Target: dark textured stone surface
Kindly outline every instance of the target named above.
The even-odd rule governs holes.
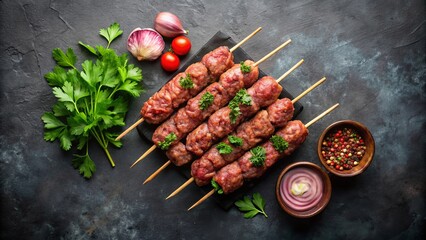
[[[425,236],[426,220],[425,212],[426,192],[425,133],[426,30],[424,1],[279,1],[164,1],[61,1],[1,0],[0,5],[0,52],[0,104],[1,239],[193,239],[195,235],[199,239],[227,238],[232,239],[390,239],[420,239]],[[73,47],[79,56],[85,56],[77,45],[79,40],[93,44],[103,43],[96,32],[115,21],[121,24],[125,35],[112,45],[121,53],[126,52],[125,39],[134,27],[150,27],[157,11],[172,11],[178,15],[190,32],[194,53],[219,29],[238,41],[259,26],[263,26],[264,30],[243,47],[256,60],[289,37],[294,41],[291,45],[261,66],[263,71],[277,77],[302,57],[307,62],[281,84],[295,96],[324,75],[329,78],[325,84],[301,100],[305,108],[299,118],[305,123],[336,102],[341,104],[340,108],[310,128],[310,135],[302,148],[278,168],[274,169],[251,193],[259,192],[266,198],[268,218],[259,216],[247,221],[235,207],[225,212],[210,199],[189,213],[185,209],[200,197],[200,191],[193,185],[176,197],[164,202],[165,197],[184,180],[172,167],[152,182],[143,186],[142,181],[164,162],[162,152],[156,151],[132,170],[128,167],[150,144],[134,132],[125,137],[123,149],[110,149],[117,166],[112,170],[101,149],[93,144],[90,150],[98,169],[92,180],[84,180],[70,165],[71,153],[61,151],[57,143],[48,143],[43,140],[43,125],[39,117],[51,107],[55,99],[43,76],[53,68],[51,49]],[[304,160],[319,164],[316,154],[316,142],[322,130],[331,123],[341,119],[357,120],[368,126],[376,140],[376,155],[370,168],[360,176],[348,179],[332,177],[333,191],[331,201],[323,213],[311,219],[301,220],[290,217],[279,208],[274,195],[275,182],[280,171],[287,163]],[[143,69],[145,94],[131,104],[128,121],[136,119],[142,103],[166,81],[168,76],[160,68],[158,61],[151,63],[136,63]]]

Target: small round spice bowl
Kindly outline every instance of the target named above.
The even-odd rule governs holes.
[[[320,213],[327,205],[331,197],[332,188],[330,179],[326,172],[314,163],[302,161],[291,164],[284,169],[279,176],[276,186],[276,196],[279,204],[283,210],[293,217],[302,218],[307,218],[312,217]]]
[[[327,171],[338,176],[345,177],[350,177],[360,174],[366,170],[371,163],[375,152],[375,142],[373,136],[366,126],[358,122],[351,120],[341,120],[330,125],[324,130],[318,140],[317,153],[320,161]]]

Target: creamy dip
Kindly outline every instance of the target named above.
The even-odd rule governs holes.
[[[287,206],[297,211],[305,211],[310,209],[316,206],[321,199],[323,194],[323,182],[319,173],[313,169],[302,167],[297,167],[287,172],[283,177],[281,181],[280,188],[280,194]]]

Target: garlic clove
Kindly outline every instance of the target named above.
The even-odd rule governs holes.
[[[159,13],[158,13],[154,21],[154,28],[163,36],[172,38],[177,36],[179,35],[188,34],[188,31],[184,29],[180,20],[177,16],[172,13],[168,12],[161,12]]]
[[[127,48],[130,53],[140,61],[147,60],[152,61],[158,58],[162,53],[165,47],[165,43],[162,37],[158,32],[153,29],[149,28],[135,28],[128,36],[127,44]]]

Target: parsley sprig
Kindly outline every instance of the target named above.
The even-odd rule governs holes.
[[[233,150],[233,148],[229,145],[223,142],[219,143],[216,147],[219,151],[220,154],[230,154]]]
[[[265,148],[261,147],[262,146],[258,146],[250,150],[250,152],[252,155],[249,159],[255,167],[259,167],[264,165],[264,162],[266,158],[266,152]]]
[[[159,142],[159,144],[158,144],[160,148],[160,149],[165,150],[167,150],[173,142],[174,141],[177,139],[177,135],[175,133],[171,133],[169,134],[165,137],[164,141]]]
[[[245,64],[244,61],[241,61],[240,64],[240,68],[241,72],[245,73],[249,73],[251,71],[251,67]]]
[[[214,95],[209,92],[205,92],[202,96],[199,103],[199,107],[201,110],[205,110],[206,109],[212,105],[214,100]]]
[[[213,179],[211,180],[211,184],[214,189],[218,194],[222,194],[224,193],[223,190],[217,182]]]
[[[288,142],[284,140],[281,136],[275,135],[273,135],[270,139],[271,143],[272,142],[274,149],[275,149],[280,153],[284,152],[288,147]]]
[[[179,81],[179,85],[180,84],[182,88],[187,89],[194,88],[194,84],[189,74],[187,74],[185,78],[181,77]]]
[[[229,141],[232,145],[237,146],[242,146],[243,144],[243,139],[233,135],[229,135],[228,138]]]
[[[113,168],[115,164],[108,150],[109,143],[120,148],[122,143],[114,139],[119,135],[112,131],[113,127],[125,125],[124,118],[127,112],[130,98],[139,96],[143,90],[140,84],[142,77],[142,70],[129,63],[127,53],[119,56],[109,46],[113,40],[122,34],[119,24],[115,23],[106,29],[101,30],[100,34],[109,42],[107,47],[98,46],[94,47],[80,42],[78,43],[97,57],[96,61],[86,59],[81,65],[82,71],[77,68],[77,57],[71,47],[64,52],[56,47],[52,52],[53,57],[57,64],[52,71],[44,75],[57,99],[51,112],[44,113],[41,118],[45,125],[44,140],[49,141],[59,140],[61,149],[69,151],[75,143],[79,154],[75,154],[71,164],[86,178],[90,178],[96,170],[95,163],[90,157],[88,152],[90,139],[94,138],[104,151]]]
[[[252,200],[250,197],[246,196],[241,200],[236,201],[235,204],[239,209],[240,211],[245,212],[244,214],[244,218],[248,218],[246,219],[252,218],[258,214],[260,213],[264,215],[266,218],[268,217],[265,211],[265,207],[266,205],[265,201],[259,193],[255,193],[254,192]]]
[[[248,93],[246,89],[243,89],[239,90],[234,98],[229,102],[228,107],[231,109],[230,116],[231,123],[234,124],[236,121],[239,115],[241,115],[241,111],[239,105],[242,104],[247,105],[251,105],[251,97]]]
[[[106,29],[100,29],[100,35],[101,35],[107,39],[108,43],[107,47],[108,49],[111,43],[111,42],[119,36],[122,35],[123,31],[120,29],[120,25],[118,23],[114,23],[111,25]]]

